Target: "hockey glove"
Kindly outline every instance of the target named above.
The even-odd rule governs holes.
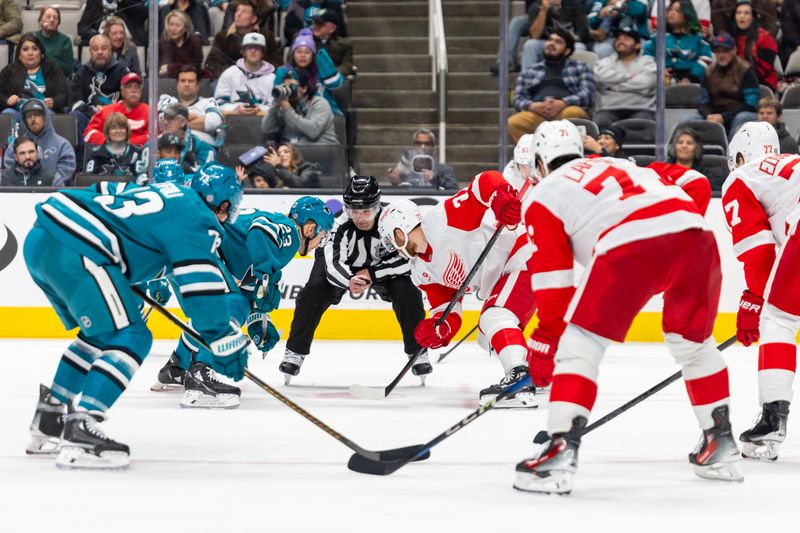
[[[529,373],[534,384],[538,387],[546,387],[552,382],[555,363],[554,358],[558,344],[545,337],[538,336],[534,333],[528,343],[528,357]]]
[[[758,341],[760,337],[759,326],[760,314],[765,300],[745,289],[742,295],[740,300],[736,323],[737,327],[737,339],[743,346],[748,346]]]
[[[458,314],[450,313],[439,327],[435,324],[442,313],[438,313],[432,317],[425,319],[419,322],[415,329],[414,334],[416,340],[419,345],[424,348],[438,349],[447,346],[460,328],[461,324],[461,318]]]
[[[268,313],[278,308],[281,300],[281,295],[277,284],[281,275],[277,274],[272,276],[264,276],[263,280],[256,288],[254,296],[254,308],[263,313]]]
[[[515,226],[521,222],[521,203],[511,185],[506,183],[498,187],[494,192],[490,200],[490,205],[498,222],[504,225],[511,226]]]
[[[244,376],[244,370],[247,366],[249,352],[247,347],[248,339],[241,331],[232,324],[230,330],[225,336],[210,343],[209,346],[212,350],[213,360],[212,367],[218,372],[237,381],[241,380]]]
[[[267,353],[278,343],[280,336],[277,330],[267,314],[256,311],[248,316],[245,325],[248,334],[256,346],[262,353],[265,358]]]
[[[147,292],[150,297],[160,304],[164,305],[168,302],[172,295],[169,283],[166,277],[162,277],[151,280],[147,282]]]

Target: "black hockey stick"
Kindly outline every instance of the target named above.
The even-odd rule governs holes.
[[[381,451],[373,451],[363,448],[351,440],[347,438],[323,422],[246,369],[243,375],[271,395],[337,440],[358,454],[376,461],[390,461],[406,457],[412,454],[415,460],[423,460],[429,457],[429,452],[420,453],[420,445]],[[164,316],[206,350],[213,351],[193,328],[186,324],[139,288],[131,285],[132,290],[153,308]]]
[[[446,357],[465,341],[471,335],[478,329],[479,325],[480,324],[476,324],[468,333],[464,335],[462,339],[458,341],[455,345],[445,352],[440,355],[437,361],[437,364],[442,362]]]
[[[439,318],[435,323],[436,327],[440,326],[461,299],[466,291],[471,280],[475,275],[502,232],[504,226],[498,223],[497,228],[472,267],[464,279],[456,292]],[[385,387],[381,388],[370,387],[356,384],[350,386],[350,394],[358,398],[367,399],[381,399],[387,397],[411,368],[425,349],[421,348],[409,360],[393,381]],[[531,183],[530,180],[526,180],[515,198],[521,200]]]

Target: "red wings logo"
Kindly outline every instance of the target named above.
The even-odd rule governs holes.
[[[448,263],[443,272],[442,277],[443,285],[453,288],[458,288],[464,280],[466,276],[466,272],[464,264],[460,257],[452,250],[449,250],[449,258]]]

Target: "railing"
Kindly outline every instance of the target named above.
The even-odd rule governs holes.
[[[437,94],[439,123],[438,127],[439,135],[438,143],[439,147],[439,159],[442,163],[446,162],[446,122],[447,100],[446,81],[448,70],[448,63],[443,10],[441,0],[429,0],[429,29],[428,33],[429,41],[429,54],[432,58],[431,80],[432,88]]]

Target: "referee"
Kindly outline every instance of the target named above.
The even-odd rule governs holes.
[[[314,334],[323,314],[331,305],[338,304],[348,289],[355,297],[371,288],[384,300],[390,301],[403,333],[405,353],[410,357],[420,349],[414,337],[414,328],[425,316],[421,292],[411,281],[409,263],[395,251],[388,251],[381,242],[376,223],[382,209],[380,201],[381,191],[377,179],[371,176],[354,176],[343,193],[344,213],[336,220],[331,238],[325,246],[317,249],[314,264],[308,281],[298,294],[284,358],[278,368],[286,375],[286,383],[299,372],[305,358],[309,354]],[[427,375],[433,370],[425,351],[418,358],[411,371],[416,375]]]

